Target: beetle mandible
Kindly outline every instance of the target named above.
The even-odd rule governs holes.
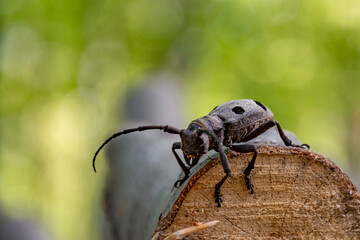
[[[114,134],[103,143],[96,152],[93,159],[93,168],[96,173],[95,162],[96,158],[100,150],[111,140],[121,135],[144,130],[158,129],[168,133],[180,135],[181,141],[173,143],[172,147],[172,151],[185,176],[182,179],[175,182],[174,186],[179,187],[187,180],[190,174],[190,169],[197,164],[202,155],[213,149],[220,153],[220,158],[225,175],[215,186],[215,191],[214,195],[216,204],[220,207],[222,201],[221,187],[232,171],[228,159],[223,150],[223,146],[228,146],[231,150],[243,153],[254,153],[253,157],[244,171],[245,182],[247,188],[251,194],[254,192],[250,176],[251,171],[254,167],[255,162],[257,155],[257,149],[255,145],[251,144],[232,145],[236,143],[246,142],[258,136],[276,125],[279,134],[286,146],[305,148],[310,148],[308,144],[297,145],[293,144],[290,139],[286,136],[278,122],[273,119],[273,113],[263,104],[257,101],[250,99],[241,99],[226,102],[216,107],[206,116],[193,120],[189,125],[187,129],[180,129],[167,125],[156,125],[140,126],[136,128],[130,128]],[[177,148],[182,150],[185,162],[183,162],[176,152]]]

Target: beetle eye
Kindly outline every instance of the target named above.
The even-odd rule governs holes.
[[[255,100],[254,101],[255,103],[266,111],[267,110],[265,106],[266,105],[264,105],[261,103]]]
[[[232,107],[232,111],[236,114],[241,114],[245,112],[245,111],[242,107],[238,106],[237,106],[233,108]]]

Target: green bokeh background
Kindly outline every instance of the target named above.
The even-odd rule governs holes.
[[[207,113],[217,105],[228,100],[246,98],[256,99],[268,105],[284,128],[291,130],[303,141],[311,145],[312,149],[330,158],[349,174],[355,183],[359,184],[360,112],[360,0],[333,1],[329,0],[304,1],[298,0],[206,0],[169,0],[107,1],[1,0],[0,5],[1,26],[0,37],[0,103],[1,108],[0,211],[17,218],[31,217],[46,227],[56,239],[100,239],[102,235],[100,197],[105,171],[95,176],[91,168],[92,155],[100,142],[122,123],[116,112],[119,104],[132,89],[144,83],[148,76],[156,71],[168,71],[180,78],[187,112],[183,120],[188,122]]]

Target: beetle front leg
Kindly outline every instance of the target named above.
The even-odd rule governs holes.
[[[230,174],[231,172],[231,168],[227,157],[224,152],[222,142],[224,138],[223,133],[224,135],[224,131],[222,130],[219,137],[212,131],[208,129],[200,129],[199,132],[204,132],[211,136],[213,139],[217,144],[217,151],[219,152],[222,165],[223,168],[226,175],[215,185],[215,194],[214,192],[215,201],[218,205],[218,207],[221,207],[221,202],[223,202],[222,198],[220,197],[222,196],[221,191],[221,187]]]
[[[175,150],[177,149],[181,149],[181,145],[180,142],[175,142],[172,147],[172,151],[175,156],[176,159],[179,165],[182,169],[185,175],[182,179],[175,182],[174,187],[178,188],[179,187],[187,180],[190,174],[190,170],[187,168],[178,155]]]
[[[287,146],[291,146],[295,147],[304,148],[310,149],[310,146],[307,144],[295,145],[297,144],[292,144],[292,142],[285,134],[280,125],[276,120],[275,123],[277,127],[279,134],[281,138],[285,144]]]
[[[251,171],[254,167],[255,162],[257,155],[257,150],[255,146],[253,145],[248,144],[244,145],[234,145],[230,146],[230,149],[237,152],[244,153],[254,152],[254,154],[251,160],[248,165],[245,169],[243,173],[244,173],[245,181],[247,189],[250,190],[250,194],[252,194],[254,193],[253,186],[250,176]]]

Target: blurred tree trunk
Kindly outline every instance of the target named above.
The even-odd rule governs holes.
[[[179,140],[178,136],[165,133],[158,130],[150,130],[152,131],[137,132],[122,136],[114,140],[109,144],[108,157],[109,170],[108,170],[104,196],[104,208],[106,220],[105,232],[107,239],[124,239],[129,240],[150,239],[153,233],[161,213],[166,205],[173,185],[181,171],[171,151],[172,143]],[[181,87],[173,76],[166,73],[152,75],[148,80],[147,84],[133,90],[126,100],[125,109],[121,114],[125,121],[121,129],[131,128],[143,125],[162,124],[170,124],[181,128],[182,111],[181,104]]]

